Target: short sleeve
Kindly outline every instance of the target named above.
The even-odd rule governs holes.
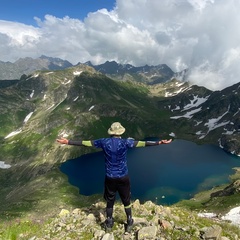
[[[98,139],[93,141],[95,147],[98,148],[102,148],[102,141],[103,143],[102,139]]]
[[[128,148],[133,148],[134,146],[134,139],[126,139],[126,144]]]

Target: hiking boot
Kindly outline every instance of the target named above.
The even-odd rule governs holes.
[[[127,232],[131,232],[133,226],[134,220],[132,218],[128,218],[130,219],[127,219],[127,222],[125,230]]]
[[[111,230],[114,224],[114,222],[113,218],[107,218],[105,221],[104,226],[106,231],[107,231]]]

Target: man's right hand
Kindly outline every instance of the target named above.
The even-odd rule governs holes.
[[[65,138],[61,137],[61,139],[57,139],[57,143],[58,142],[62,144],[68,144],[69,140]]]

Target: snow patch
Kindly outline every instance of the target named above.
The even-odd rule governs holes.
[[[32,76],[35,78],[37,78],[39,75],[39,73],[37,73]]]
[[[33,89],[30,95],[30,98],[32,98],[34,94],[34,90]]]
[[[231,121],[224,121],[221,123],[218,122],[229,112],[230,106],[229,104],[228,109],[228,110],[220,116],[217,118],[213,118],[208,120],[208,122],[203,125],[206,126],[210,129],[209,130],[208,132],[213,130],[217,128],[225,125],[229,123]]]
[[[197,107],[206,101],[208,101],[206,100],[210,97],[208,96],[204,98],[203,97],[193,96],[193,100],[190,100],[190,103],[186,105],[182,111],[187,110],[192,108]]]
[[[176,137],[175,133],[171,132],[169,135],[169,136]]]
[[[34,112],[30,112],[25,118],[23,122],[25,123],[29,120],[33,113]]]
[[[73,74],[75,76],[79,76],[83,71],[74,71]]]
[[[209,218],[213,218],[217,217],[217,214],[213,213],[198,213],[198,216],[201,217]]]
[[[88,111],[91,111],[95,106],[94,105],[90,107]]]
[[[195,126],[197,126],[203,122],[201,121],[194,121],[196,122]]]
[[[169,97],[177,95],[182,92],[183,92],[188,88],[180,88],[180,89],[174,92],[167,92],[165,93],[165,97]]]
[[[202,108],[197,108],[199,109],[195,109],[193,110],[188,112],[181,116],[177,116],[169,117],[172,119],[178,119],[183,117],[186,118],[191,119],[194,114],[200,111],[201,111]]]
[[[68,80],[67,78],[65,78],[63,83],[61,84],[66,85],[72,82],[70,81],[72,80]]]
[[[238,110],[236,113],[235,112],[233,116],[237,115],[239,113],[240,109],[239,107]]]
[[[237,131],[235,129],[231,131],[224,129],[226,132],[221,134],[226,135],[231,135],[235,132]]]
[[[174,84],[178,87],[182,86],[182,85],[186,83],[184,82],[177,82]]]
[[[173,111],[180,110],[180,106],[176,106],[175,108],[170,111]]]
[[[6,162],[0,161],[0,168],[3,169],[7,169],[11,167],[11,165],[7,164],[4,163]]]
[[[55,106],[55,104],[53,104],[48,108],[46,109],[49,110]]]
[[[17,130],[10,133],[6,136],[5,137],[4,139],[6,139],[16,135],[22,132],[22,129],[21,128]],[[34,112],[30,112],[25,118],[23,122],[24,124],[29,120],[33,113]]]
[[[6,139],[16,135],[20,133],[21,131],[22,133],[22,129],[21,129],[14,131],[7,135],[4,139]]]
[[[193,98],[194,99],[189,101],[191,102],[185,106],[184,107],[182,111],[182,112],[188,110],[193,109],[191,108],[196,108],[202,104],[206,101],[208,100],[209,96],[203,97],[199,97],[194,95]],[[197,108],[199,109],[192,110],[191,112],[187,112],[185,115],[179,116],[174,116],[170,118],[174,119],[177,119],[183,117],[187,118],[191,118],[193,114],[201,110],[201,108]],[[175,108],[170,111],[180,110],[180,106],[175,106]]]
[[[222,220],[229,220],[232,224],[240,226],[240,206],[236,207],[230,210],[226,215],[222,217]]]

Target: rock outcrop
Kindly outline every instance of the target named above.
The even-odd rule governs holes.
[[[240,192],[240,181],[239,179],[235,181],[226,187],[222,190],[215,192],[211,194],[211,198],[216,197],[228,196],[233,194],[238,193]]]
[[[165,207],[155,204],[150,201],[140,204],[139,200],[135,200],[132,205],[134,218],[134,225],[131,232],[125,232],[125,213],[122,205],[116,204],[114,211],[115,224],[110,232],[106,232],[103,226],[105,218],[105,203],[99,202],[88,208],[78,208],[71,211],[64,209],[61,210],[57,217],[53,218],[50,223],[44,226],[43,232],[42,236],[33,236],[28,240],[68,240],[72,239],[101,240],[112,240],[116,239],[131,240],[135,239],[138,240],[160,240],[189,239],[193,240],[195,239],[236,240],[240,239],[237,235],[236,231],[231,231],[228,223],[224,223],[219,220],[215,221],[211,219],[202,218],[191,212],[175,207]],[[225,228],[229,230],[226,234]]]

